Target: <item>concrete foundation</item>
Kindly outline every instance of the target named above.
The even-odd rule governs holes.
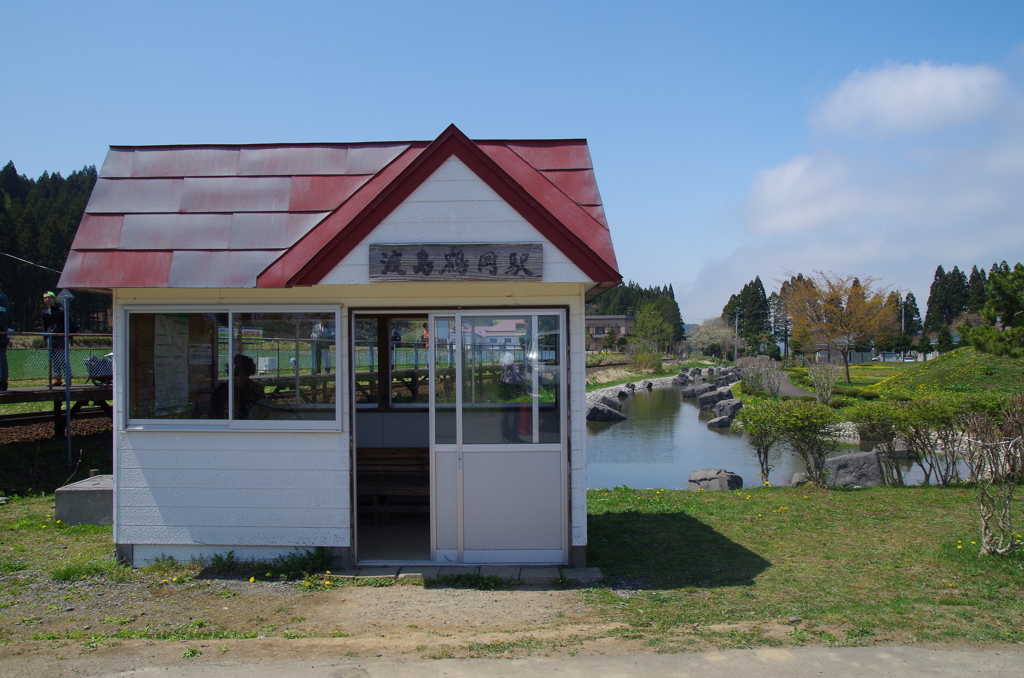
[[[55,518],[66,525],[91,524],[107,525],[112,524],[113,510],[113,475],[97,475],[57,489],[55,495]]]

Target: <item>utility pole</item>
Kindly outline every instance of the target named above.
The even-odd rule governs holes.
[[[65,416],[67,459],[68,471],[73,470],[72,438],[71,423],[71,390],[70,343],[70,301],[75,298],[68,289],[62,289],[57,296],[63,307],[64,326],[63,330],[64,354],[64,363],[62,367],[65,389]]]
[[[905,336],[905,298],[901,298],[901,334]],[[905,350],[901,350],[901,362],[905,361]],[[901,342],[903,341],[901,338]]]

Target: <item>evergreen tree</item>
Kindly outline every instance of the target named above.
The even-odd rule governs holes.
[[[906,334],[914,336],[918,334],[922,331],[923,325],[921,315],[913,292],[908,292],[903,300],[901,326]]]
[[[948,280],[947,284],[948,292],[948,308],[943,318],[942,324],[947,326],[957,317],[967,311],[970,298],[969,285],[967,276],[955,265],[953,269],[948,275]]]
[[[36,181],[18,174],[13,162],[8,162],[0,172],[0,252],[9,256],[0,257],[0,268],[6,280],[4,289],[11,301],[15,327],[20,331],[39,330],[42,292],[54,289],[65,262],[97,177],[95,167],[86,167],[64,178],[58,173],[50,174],[46,172]],[[105,330],[109,320],[110,296],[82,292],[76,294],[71,309],[71,319],[85,330]],[[19,258],[38,265],[23,263]]]
[[[936,347],[939,353],[947,353],[955,348],[952,334],[948,325],[943,325],[938,331]]]
[[[941,323],[937,320],[941,313],[940,306],[945,305],[945,282],[946,274],[942,264],[936,268],[930,288],[924,324],[924,331],[931,331],[937,328]]]
[[[979,351],[1017,358],[1024,357],[1024,265],[1017,263],[1011,270],[1005,261],[998,265],[994,265],[988,278],[986,303],[982,308],[981,313],[987,324],[980,327],[961,326],[960,330],[965,340],[969,342]]]
[[[970,297],[967,276],[956,266],[947,274],[940,264],[936,270],[929,296],[924,326],[926,332],[935,332],[943,325],[948,325],[956,318],[967,310]]]
[[[610,290],[589,304],[586,311],[588,315],[623,315],[635,317],[643,305],[653,305],[673,330],[669,341],[677,342],[685,338],[682,319],[672,286],[644,288],[632,281]]]
[[[927,354],[931,352],[932,348],[931,340],[927,333],[922,333],[914,347],[917,352],[922,355],[925,360],[927,360]]]
[[[986,290],[987,276],[984,269],[980,269],[976,266],[973,266],[969,278],[969,291],[968,312],[973,313],[980,313],[986,301]]]
[[[738,319],[739,334],[753,353],[778,353],[772,334],[771,311],[762,282],[758,276],[743,287],[738,295],[732,295],[723,309],[722,318],[728,323],[735,325]]]

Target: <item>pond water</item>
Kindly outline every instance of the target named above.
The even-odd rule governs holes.
[[[646,392],[639,391],[623,401],[623,413],[629,418],[618,422],[587,422],[587,461],[588,484],[589,488],[609,488],[621,485],[637,488],[686,489],[689,472],[704,468],[722,468],[740,475],[746,488],[760,485],[758,463],[743,435],[730,429],[710,429],[698,418],[699,410],[694,401],[681,399],[678,389],[664,388]],[[793,474],[805,470],[801,461],[786,449],[774,449],[770,461],[773,466],[769,479],[775,485],[789,485]],[[920,483],[921,471],[908,465],[906,483]],[[844,454],[859,451],[858,445],[846,444],[836,454]]]

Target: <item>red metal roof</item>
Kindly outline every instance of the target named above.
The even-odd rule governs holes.
[[[432,142],[385,142],[381,143],[110,147],[58,285],[73,288],[172,287],[249,288],[316,284],[450,156],[456,155],[593,280],[606,289],[621,280],[585,140],[471,141],[452,125]]]

